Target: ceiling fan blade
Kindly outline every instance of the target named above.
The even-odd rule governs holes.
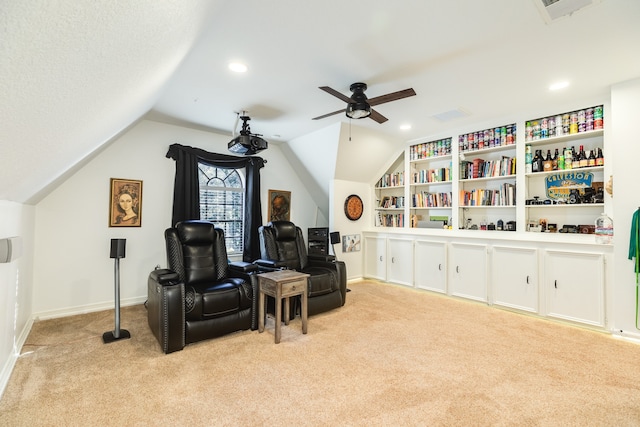
[[[327,86],[323,86],[318,88],[338,98],[345,102],[349,103],[352,102],[351,98],[350,98],[335,90]]]
[[[374,106],[393,101],[416,95],[415,90],[411,88],[391,93],[368,99],[367,103],[368,102],[370,106]]]
[[[336,114],[343,113],[347,110],[346,109],[342,109],[340,110],[339,110],[329,113],[313,118],[312,120],[317,120],[325,118]]]
[[[384,116],[377,112],[376,110],[372,109],[371,108],[371,113],[369,117],[380,124],[384,123],[385,122],[389,120]]]

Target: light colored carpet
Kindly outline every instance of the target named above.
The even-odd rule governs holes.
[[[347,304],[338,310],[310,317],[308,335],[301,335],[299,317],[283,328],[281,344],[274,344],[273,320],[269,317],[265,332],[246,331],[187,346],[183,351],[164,355],[148,327],[144,306],[122,308],[122,327],[132,333],[132,339],[103,345],[102,333],[113,328],[113,310],[35,323],[0,403],[0,426],[120,425],[261,426],[271,425],[344,426],[414,425],[419,426],[640,426],[640,346],[603,334],[464,301],[382,283],[364,281],[350,284]]]

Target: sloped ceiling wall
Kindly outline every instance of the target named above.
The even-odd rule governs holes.
[[[83,8],[76,2],[24,1],[3,2],[0,13],[0,91],[2,98],[0,105],[0,200],[36,203],[35,195],[143,115],[153,106],[165,84],[199,37],[204,23],[216,13],[216,2],[205,0],[162,2],[150,0],[92,2]]]

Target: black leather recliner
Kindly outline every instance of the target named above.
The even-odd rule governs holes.
[[[308,314],[313,315],[343,306],[346,300],[346,268],[344,262],[336,261],[334,257],[320,256],[308,256],[303,236],[301,229],[291,222],[287,221],[273,221],[259,228],[261,252],[261,259],[254,262],[260,266],[267,268],[286,268],[309,274],[308,283]]]
[[[257,277],[251,272],[258,269],[254,264],[228,262],[223,229],[215,227],[213,223],[206,221],[190,220],[181,222],[165,231],[168,270],[152,272],[149,278],[148,301],[149,323],[160,343],[166,353],[181,349],[187,344],[223,335],[240,330],[257,329],[257,305],[258,289]],[[170,276],[174,279],[162,280]],[[176,331],[182,331],[183,337]],[[166,296],[159,295],[166,292]],[[169,291],[172,286],[175,290]]]

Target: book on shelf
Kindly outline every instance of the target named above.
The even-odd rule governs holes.
[[[451,207],[451,192],[432,193],[426,192],[420,192],[412,195],[412,206],[417,208],[432,207]]]
[[[445,168],[439,168],[427,170],[421,170],[413,173],[412,183],[417,184],[439,182],[446,182],[451,181],[451,167]]]
[[[404,208],[405,204],[404,203],[404,196],[385,196],[380,200],[379,205],[379,207],[388,209],[391,208]]]
[[[404,227],[404,214],[400,213],[395,214],[383,213],[378,213],[378,219],[376,225],[380,227]]]
[[[516,174],[516,159],[511,157],[503,156],[501,159],[488,161],[478,158],[474,159],[471,161],[460,161],[460,179],[473,179],[489,177],[510,176]]]
[[[503,183],[498,190],[485,189],[460,190],[459,197],[459,203],[461,207],[470,206],[515,206],[516,188],[515,184]]]
[[[378,182],[376,186],[381,188],[390,187],[396,187],[404,185],[404,172],[400,172],[392,173],[387,173],[382,176]]]

